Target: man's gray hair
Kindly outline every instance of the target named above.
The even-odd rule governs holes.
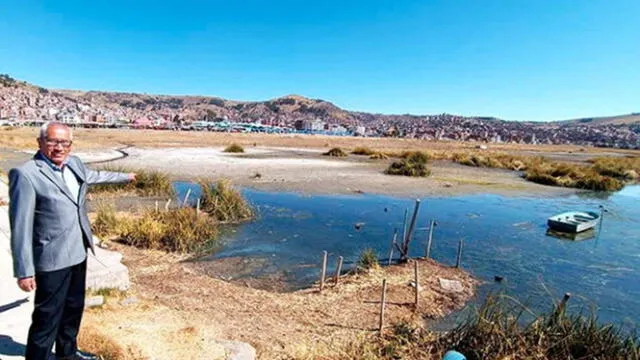
[[[42,125],[40,129],[40,136],[39,134],[40,139],[45,139],[47,135],[48,129],[52,126],[63,126],[69,128],[70,140],[74,139],[73,138],[73,134],[71,130],[66,124],[58,122],[52,121],[51,122],[47,122]]]

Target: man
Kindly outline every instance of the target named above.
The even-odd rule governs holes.
[[[107,183],[123,183],[135,180],[135,174],[94,171],[86,167],[79,158],[70,155],[72,144],[71,130],[62,123],[49,123],[42,126],[38,140],[39,150],[32,159],[9,173],[11,244],[15,277],[20,288],[27,292],[35,290],[35,304],[26,347],[26,360],[44,360],[49,358],[54,343],[57,358],[67,360],[96,359],[95,355],[79,352],[76,342],[84,307],[87,247],[94,251],[91,231],[86,209],[87,185]]]

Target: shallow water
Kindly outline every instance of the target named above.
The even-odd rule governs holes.
[[[422,198],[415,236],[411,246],[412,256],[424,256],[429,219],[437,220],[431,253],[433,258],[441,263],[454,265],[459,240],[464,239],[462,266],[485,283],[479,290],[478,302],[490,291],[502,290],[537,310],[546,310],[567,291],[573,294],[571,304],[576,308],[595,306],[602,321],[612,321],[634,327],[640,316],[640,186],[630,186],[615,194],[584,194],[550,198],[485,195]],[[222,236],[225,244],[219,252],[200,261],[229,257],[242,257],[259,260],[259,266],[250,276],[258,277],[277,274],[292,288],[305,286],[318,279],[322,250],[329,251],[329,273],[333,272],[337,257],[344,256],[346,266],[353,266],[362,250],[369,247],[377,251],[381,260],[387,257],[394,229],[401,229],[405,209],[412,211],[415,199],[368,195],[346,196],[317,196],[244,190],[244,194],[259,211],[258,220],[226,231]],[[607,209],[600,234],[581,241],[564,240],[546,235],[546,217],[569,210],[597,210],[600,204]],[[189,184],[179,183],[176,188],[183,195]],[[504,276],[504,282],[494,283],[495,275]],[[355,223],[364,223],[358,230]]]

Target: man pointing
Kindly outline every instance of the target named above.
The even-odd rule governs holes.
[[[65,360],[96,359],[94,355],[78,351],[77,338],[84,308],[87,249],[94,250],[91,231],[86,209],[86,197],[88,184],[123,183],[135,180],[135,174],[96,171],[89,169],[75,156],[70,156],[72,144],[72,132],[66,125],[59,123],[47,123],[41,129],[38,140],[39,150],[32,159],[9,172],[9,188],[10,204],[9,211],[14,274],[21,289],[28,292],[35,290],[35,304],[26,347],[26,360],[47,360],[55,343],[56,358]]]

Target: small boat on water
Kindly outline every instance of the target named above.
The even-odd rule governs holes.
[[[550,229],[561,232],[568,233],[579,233],[596,227],[600,218],[600,214],[593,212],[565,212],[548,218],[547,223]]]

